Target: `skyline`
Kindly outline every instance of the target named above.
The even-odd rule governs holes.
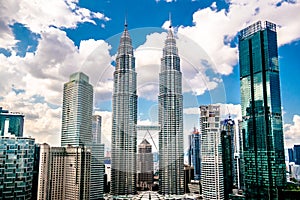
[[[296,1],[259,1],[254,4],[246,0],[244,6],[234,0],[227,4],[221,0],[216,3],[205,1],[177,1],[173,2],[157,1],[145,1],[142,5],[135,0],[120,2],[103,2],[98,5],[94,2],[84,1],[78,2],[74,0],[62,1],[57,0],[53,2],[41,1],[39,5],[24,1],[14,9],[9,9],[14,7],[16,2],[12,1],[3,1],[6,7],[0,6],[0,20],[1,28],[0,41],[0,66],[1,70],[0,89],[0,102],[3,109],[25,113],[25,131],[23,135],[35,137],[39,143],[48,142],[51,146],[60,144],[61,114],[63,87],[63,83],[67,82],[70,74],[81,70],[89,76],[96,92],[94,106],[95,110],[102,116],[103,124],[104,142],[110,138],[111,130],[111,109],[112,83],[115,55],[126,15],[129,30],[135,51],[136,63],[138,78],[138,124],[148,124],[154,121],[157,111],[158,71],[162,54],[163,42],[166,37],[166,31],[169,25],[169,12],[172,12],[172,24],[178,38],[177,42],[180,56],[182,58],[183,78],[187,85],[183,85],[185,121],[192,121],[191,124],[184,124],[184,135],[189,135],[194,126],[199,127],[199,106],[204,104],[217,103],[233,104],[227,107],[232,116],[240,119],[240,89],[237,49],[237,32],[258,20],[268,20],[278,25],[279,62],[282,93],[283,115],[286,139],[289,148],[293,143],[300,144],[300,100],[297,87],[300,81],[297,79],[299,60],[296,56],[300,49],[299,40],[300,36],[299,13],[300,3]],[[220,100],[215,91],[222,91]],[[144,20],[136,20],[137,16]],[[223,114],[229,112],[225,110]]]

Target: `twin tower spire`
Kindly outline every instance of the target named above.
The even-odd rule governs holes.
[[[136,194],[136,175],[137,131],[136,127],[137,123],[137,75],[135,69],[135,58],[133,52],[132,42],[128,31],[126,19],[125,26],[121,37],[116,60],[116,65],[114,73],[114,85],[112,103],[112,136],[111,141],[112,145],[111,164],[111,194],[116,197],[118,196]],[[183,179],[184,181],[183,166],[183,119],[182,86],[182,75],[180,71],[180,59],[178,55],[178,50],[176,46],[176,40],[170,26],[163,50],[163,55],[161,59],[161,69],[159,75],[159,94],[158,98],[159,106],[159,116],[158,116],[160,128],[159,137],[159,149],[160,159],[159,163],[160,185],[160,193],[165,195],[172,194],[178,195],[183,194],[184,190]]]

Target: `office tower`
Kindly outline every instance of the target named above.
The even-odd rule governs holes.
[[[92,142],[91,146],[92,152],[91,167],[90,188],[90,200],[98,199],[102,199],[103,198],[104,190],[104,169],[105,171],[104,162],[104,144],[101,144],[101,116],[97,115],[93,115],[92,126]]]
[[[50,176],[51,165],[50,162],[50,146],[47,144],[45,143],[40,145],[40,158],[39,167],[38,178],[37,199],[40,200],[48,200],[51,190],[50,185],[49,183],[51,179]],[[59,174],[55,174],[55,176],[59,176]],[[60,183],[62,184],[61,186],[62,188],[63,182]]]
[[[92,118],[92,143],[101,144],[101,133],[102,117],[99,115],[93,115]]]
[[[40,156],[41,160],[39,168],[38,196],[38,200],[47,199],[63,199],[74,200],[89,199],[90,183],[90,171],[91,155],[90,148],[84,147],[74,147],[70,146],[64,147],[51,147],[47,144],[40,144]]]
[[[239,140],[238,144],[239,146],[237,156],[237,180],[238,180],[237,184],[237,188],[242,190],[246,189],[244,187],[244,173],[245,169],[244,160],[244,156],[243,151],[244,153],[243,144],[243,137],[244,139],[243,132],[243,124],[242,120],[238,120],[238,135]]]
[[[163,50],[163,56],[161,59],[161,67],[159,75],[159,94],[158,98],[159,106],[159,115],[158,119],[161,130],[159,134],[159,151],[160,155],[159,162],[160,193],[164,195],[169,195],[171,194],[180,195],[184,193],[184,160],[183,156],[184,151],[183,146],[183,107],[182,84],[182,74],[180,70],[180,59],[178,54],[178,50],[176,46],[176,41],[170,26]]]
[[[262,24],[260,21],[240,31],[239,38],[240,83],[241,95],[241,102],[243,122],[244,147],[245,179],[246,199],[278,199],[278,191],[286,185],[286,171],[284,150],[281,103],[278,58],[276,25],[269,22]]]
[[[119,195],[136,194],[136,145],[137,133],[136,129],[137,119],[137,104],[136,85],[135,58],[133,54],[133,49],[130,36],[127,28],[127,24],[125,24],[125,28],[120,40],[120,42],[116,59],[116,65],[114,75],[114,86],[112,104],[112,150],[111,154],[112,158],[111,163],[112,170],[111,171],[111,194],[115,196]]]
[[[288,151],[288,156],[289,162],[295,162],[294,157],[294,152],[293,148],[289,148]]]
[[[38,180],[39,170],[40,154],[40,146],[39,144],[35,144],[34,149],[34,157],[33,172],[32,189],[32,198],[30,199],[34,200],[37,200],[38,186]]]
[[[231,194],[233,189],[234,189],[234,185],[236,185],[236,181],[235,177],[237,173],[236,170],[236,161],[234,157],[235,149],[235,122],[230,117],[228,118],[223,121],[221,121],[221,135],[222,155],[223,170],[224,188],[224,200],[229,199],[229,194]]]
[[[300,145],[294,145],[293,149],[294,155],[294,161],[296,165],[300,165]]]
[[[93,100],[93,88],[91,84],[89,84],[89,80],[88,76],[81,72],[78,72],[71,75],[69,82],[64,84],[63,98],[62,117],[62,125],[61,146],[68,146],[66,145],[79,146],[86,145],[91,143],[92,132],[92,122]]]
[[[222,151],[221,141],[220,126],[220,105],[210,105],[206,106],[204,105],[200,107],[200,131],[202,136],[201,143],[201,149],[202,163],[201,168],[202,189],[203,199],[224,199],[224,189],[223,174]]]
[[[196,180],[200,180],[201,174],[201,155],[200,151],[201,145],[201,135],[200,135],[198,130],[194,126],[194,130],[190,136],[189,134],[190,142],[190,156],[189,154],[190,165],[194,167],[194,179]]]
[[[18,199],[31,200],[32,196],[32,191],[33,171],[34,161],[35,141],[33,138],[17,137],[6,137],[0,136],[0,199]]]
[[[189,165],[184,164],[184,193],[187,194],[185,193],[190,193],[191,191],[189,189],[189,185],[192,181],[193,179],[194,181],[194,167]]]
[[[137,183],[142,190],[147,189],[151,189],[153,181],[153,161],[152,146],[146,139],[142,139],[144,140],[138,145],[137,165]]]
[[[6,135],[7,134],[13,135],[16,137],[22,137],[23,135],[24,117],[24,115],[20,113],[16,112],[10,112],[7,110],[3,110],[1,106],[0,109],[0,136],[4,136],[5,132],[7,131]],[[9,124],[8,127],[5,127],[5,123],[7,120]]]

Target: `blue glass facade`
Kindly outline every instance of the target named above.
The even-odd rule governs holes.
[[[285,173],[285,163],[282,122],[281,103],[279,73],[277,42],[276,25],[269,22],[262,23],[258,22],[241,31],[239,37],[239,51],[240,73],[241,95],[241,101],[243,121],[242,127],[245,170],[245,186],[247,199],[278,199],[278,189],[284,187],[286,182]]]
[[[28,200],[32,199],[32,190],[33,172],[34,164],[35,140],[31,138],[26,138],[4,137],[0,137],[0,199],[17,199]]]
[[[200,180],[201,176],[201,156],[200,152],[201,148],[201,136],[196,128],[194,128],[194,130],[192,134],[190,136],[190,153],[189,158],[191,163],[190,163],[194,168],[194,179],[196,180]]]
[[[19,113],[10,113],[9,111],[1,109],[3,108],[1,106],[0,109],[0,136],[4,136],[4,133],[6,128],[5,126],[5,122],[7,121],[9,122],[8,129],[7,128],[8,133],[17,137],[22,137],[23,135],[24,117],[24,115]]]
[[[300,165],[300,145],[294,145],[293,151],[294,153],[293,157],[294,159],[295,164]]]

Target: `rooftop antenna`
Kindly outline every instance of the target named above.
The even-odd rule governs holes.
[[[127,28],[128,24],[127,23],[127,12],[125,12],[125,16],[124,23],[125,28]]]
[[[228,114],[230,120],[231,117],[228,106],[226,106],[228,111],[229,116]]]
[[[169,12],[169,21],[170,23],[169,28],[172,28],[172,21],[171,16],[171,12]]]

